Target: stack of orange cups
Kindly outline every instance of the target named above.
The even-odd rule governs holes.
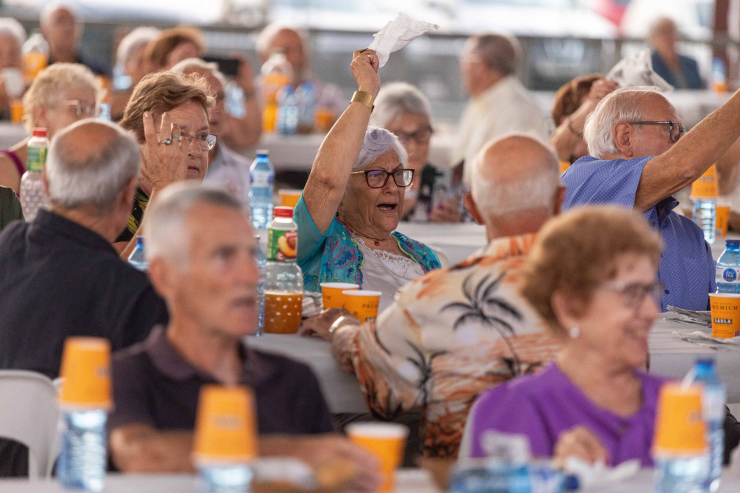
[[[200,392],[196,424],[193,457],[198,466],[231,466],[247,464],[257,457],[257,446],[254,396],[252,391],[245,387],[224,387],[216,385],[205,385]]]
[[[380,297],[382,293],[378,291],[356,290],[345,290],[341,292],[344,296],[344,307],[362,323],[369,321],[374,321],[377,317]]]
[[[729,220],[731,208],[731,201],[721,197],[717,202],[716,209],[716,236],[719,238],[726,238],[728,232]]]
[[[654,457],[666,459],[699,457],[707,452],[706,431],[706,425],[702,415],[702,387],[697,385],[685,386],[675,383],[664,384],[660,391],[653,448]]]
[[[280,199],[280,206],[295,208],[295,207],[303,192],[302,190],[292,190],[282,189],[278,191]]]
[[[378,491],[382,493],[393,491],[395,484],[395,471],[399,466],[403,457],[404,448],[409,431],[407,427],[396,423],[374,422],[365,422],[348,425],[346,430],[350,441],[365,449],[378,458],[381,464],[381,471],[385,480]]]
[[[62,382],[59,398],[60,408],[75,411],[98,410],[109,410],[113,407],[110,372],[110,343],[107,339],[90,337],[69,337],[65,340],[60,375]]]
[[[360,286],[358,284],[335,282],[326,282],[320,284],[322,295],[322,303],[324,309],[335,308],[342,308],[345,304],[345,297],[342,291],[349,290],[358,290]]]

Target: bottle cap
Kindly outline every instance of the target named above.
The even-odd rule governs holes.
[[[47,136],[47,132],[46,128],[42,128],[38,127],[32,130],[32,136],[35,137],[45,137]]]
[[[144,244],[144,237],[142,236],[138,236],[137,239],[137,246],[143,246]]]
[[[260,155],[269,156],[269,150],[261,149],[262,150],[257,150],[257,156],[262,156]]]
[[[277,217],[283,217],[292,218],[293,216],[294,209],[291,207],[280,206],[276,206],[274,209],[274,216]]]

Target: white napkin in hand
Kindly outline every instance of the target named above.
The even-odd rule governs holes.
[[[575,457],[568,457],[565,463],[565,470],[570,473],[578,476],[581,489],[590,487],[599,486],[610,483],[620,482],[635,475],[639,472],[641,465],[640,461],[635,459],[624,462],[615,467],[608,467],[602,462],[591,464]]]
[[[374,35],[374,39],[368,48],[376,51],[379,61],[379,67],[383,67],[387,63],[390,53],[395,52],[399,50],[421,35],[429,31],[439,29],[438,25],[420,21],[416,21],[412,19],[404,13],[399,13],[396,19],[387,23],[383,29]]]
[[[620,87],[635,86],[657,86],[661,91],[666,92],[673,90],[673,86],[664,80],[661,76],[653,71],[651,59],[650,49],[646,49],[635,55],[627,57],[618,62],[609,72],[606,77],[607,80],[612,80],[619,83]]]

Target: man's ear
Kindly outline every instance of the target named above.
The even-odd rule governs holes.
[[[567,186],[561,185],[557,190],[555,195],[554,212],[554,216],[559,215],[562,211],[562,206],[565,200],[566,196]]]
[[[618,122],[614,127],[612,132],[615,145],[619,153],[630,158],[634,157],[633,146],[634,143],[631,138],[633,135],[632,131],[633,127],[626,122]]]
[[[175,276],[174,267],[171,263],[160,257],[150,260],[148,267],[148,275],[151,283],[158,294],[167,301],[172,297],[173,292],[172,287],[175,281],[174,276]]]
[[[473,199],[472,194],[468,192],[464,195],[463,199],[463,203],[465,208],[471,215],[475,221],[479,224],[483,225],[484,223],[482,217],[478,208]]]

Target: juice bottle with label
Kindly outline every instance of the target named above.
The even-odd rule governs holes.
[[[264,329],[266,333],[276,333],[285,334],[296,333],[300,326],[302,315],[302,295],[303,287],[302,272],[296,261],[297,245],[297,226],[293,219],[293,209],[289,207],[274,207],[274,214],[275,218],[268,227],[267,268],[265,287],[265,316]]]

